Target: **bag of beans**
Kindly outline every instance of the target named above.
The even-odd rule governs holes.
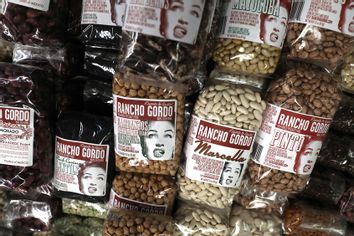
[[[15,43],[7,41],[1,38],[0,39],[0,61],[5,62],[11,62],[13,49]]]
[[[169,1],[140,2],[136,1],[127,1],[127,5],[121,43],[122,45],[122,54],[120,58],[119,67],[126,67],[131,72],[142,75],[147,75],[158,80],[181,81],[193,79],[200,65],[207,39],[211,29],[215,8],[219,5],[217,0],[208,0],[210,1],[198,0],[180,1],[176,2],[167,0]]]
[[[234,204],[230,216],[229,224],[231,233],[230,236],[256,236],[260,235],[267,236],[282,236],[282,221],[280,217],[276,214],[269,214],[259,211],[246,209],[241,206]]]
[[[332,1],[328,2],[312,0],[295,0],[292,4],[292,10],[290,16],[287,38],[288,58],[303,60],[308,62],[315,63],[328,68],[333,69],[344,60],[344,58],[352,52],[354,48],[354,40],[353,19],[354,13],[352,9],[353,4],[353,0],[341,1]]]
[[[108,206],[107,204],[97,203],[88,202],[75,199],[63,198],[62,199],[62,211],[67,214],[83,216],[84,217],[89,217],[105,219],[107,217],[108,211]]]
[[[0,188],[5,188],[23,193],[49,182],[52,174],[52,159],[53,155],[52,130],[52,119],[54,116],[54,91],[52,82],[45,72],[39,68],[5,63],[0,63],[0,159]]]
[[[242,183],[239,194],[235,195],[234,200],[237,203],[242,206],[246,209],[256,210],[260,212],[264,212],[268,214],[277,213],[282,214],[285,208],[288,204],[288,198],[286,194],[278,192],[261,190],[254,187],[249,183],[250,181],[249,176],[248,178],[247,174]]]
[[[184,152],[186,161],[183,167],[184,171],[179,175],[180,197],[210,205],[219,208],[230,207],[232,202],[233,196],[239,187],[247,166],[256,132],[260,126],[262,119],[262,114],[266,104],[262,99],[258,88],[253,87],[253,83],[260,87],[264,84],[264,80],[256,78],[241,76],[228,77],[220,73],[214,72],[208,84],[200,94],[195,105],[189,128],[189,132],[186,141]],[[202,186],[211,186],[207,188],[202,188]]]
[[[336,171],[331,169],[323,168],[322,166],[316,165],[314,170],[309,181],[304,190],[299,194],[303,197],[311,198],[311,199],[320,201],[324,203],[329,204],[336,205],[342,196],[345,191],[346,187],[345,179],[341,172]]]
[[[345,218],[348,221],[354,223],[354,187],[350,187],[350,188],[346,190],[344,194],[340,200],[339,205],[340,212],[341,216]]]
[[[286,235],[299,236],[310,236],[314,235],[325,236],[329,235],[338,236],[347,236],[346,232],[347,222],[343,219],[340,216],[334,209],[316,205],[317,204],[311,203],[299,202],[295,202],[285,210],[283,217],[283,230]]]
[[[330,132],[319,155],[319,163],[324,166],[338,170],[349,174],[354,176],[354,135],[346,135]]]
[[[53,183],[56,196],[91,201],[91,202],[104,201],[108,199],[110,189],[114,171],[113,142],[113,130],[112,119],[105,117],[92,115],[85,113],[71,112],[69,113],[63,113],[58,119],[56,127],[54,173]]]
[[[100,115],[110,117],[112,117],[113,111],[113,104],[112,87],[112,83],[100,80],[88,79],[85,84],[83,92],[83,100],[86,111],[92,114]]]
[[[185,90],[183,86],[170,83],[171,82],[158,82],[148,77],[137,76],[124,72],[116,73],[113,83],[114,108],[114,123],[115,143],[116,165],[121,171],[147,173],[169,175],[174,176],[179,166],[183,137],[185,98]]]
[[[342,69],[341,73],[342,77],[342,87],[345,92],[348,92],[354,94],[354,55],[352,54],[345,59],[345,63],[343,68]]]
[[[111,207],[127,209],[127,210],[162,215],[171,215],[172,212],[177,191],[177,187],[172,177],[161,175],[152,175],[136,173],[130,173],[122,172],[116,176],[112,184],[109,204]]]
[[[132,236],[149,235],[170,236],[174,236],[174,227],[173,220],[171,217],[152,214],[133,212],[121,209],[111,209],[106,220],[104,224],[103,236],[128,235]]]
[[[271,191],[289,193],[300,193],[306,185],[320,151],[333,117],[339,104],[341,97],[341,93],[339,87],[340,80],[335,76],[318,67],[300,63],[290,64],[284,76],[272,82],[269,88],[266,98],[268,104],[263,116],[263,122],[255,140],[255,144],[248,170],[250,174],[251,184],[260,189]]]
[[[0,227],[0,236],[13,236],[13,234],[12,230],[6,228]]]
[[[213,59],[222,70],[231,72],[252,74],[265,75],[273,74],[277,66],[281,53],[287,30],[287,26],[291,5],[291,0],[267,1],[263,3],[257,1],[253,1],[247,4],[243,1],[239,0],[224,1],[223,25],[220,28],[220,34],[214,54]]]
[[[342,100],[334,117],[330,128],[335,131],[340,133],[351,134],[349,135],[354,135],[354,95],[347,94],[343,94]]]
[[[4,208],[8,201],[8,199],[7,192],[2,190],[0,190],[0,226],[4,226],[6,222],[5,221],[5,208]],[[0,231],[1,233],[1,229]]]
[[[49,46],[54,42],[64,39],[63,35],[66,31],[67,27],[68,9],[68,0],[47,0],[40,3],[33,0],[28,1],[12,0],[4,0],[2,3],[2,11],[0,15],[0,30],[2,38],[9,41],[22,43],[23,44],[36,44]]]
[[[52,230],[51,230],[53,235],[64,236],[102,236],[102,229],[104,222],[102,219],[81,217],[70,215],[65,215],[61,217],[56,219],[55,220],[53,224]]]
[[[125,15],[126,4],[124,0],[98,0],[94,1],[88,0],[82,0],[81,27],[81,33],[80,38],[85,45],[89,45],[99,47],[114,49],[119,49],[119,47],[121,36],[121,29]]]
[[[180,202],[177,209],[176,213],[174,214],[175,224],[175,229],[174,236],[190,236],[194,235],[217,236],[228,236],[230,232],[227,223],[228,218],[225,212],[220,211],[220,209],[215,209],[207,207],[202,206],[197,204],[192,204],[185,202]]]

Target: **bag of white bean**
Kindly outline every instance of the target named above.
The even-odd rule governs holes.
[[[354,4],[354,0],[336,1],[298,0],[293,0],[289,23],[289,29],[286,41],[288,50],[288,58],[297,59],[321,65],[333,70],[343,61],[345,57],[353,52],[354,46],[354,12],[353,8]]]
[[[227,223],[228,217],[227,212],[216,209],[210,208],[206,208],[200,205],[196,204],[191,205],[190,203],[186,202],[180,202],[177,210],[174,216],[175,222],[175,231],[174,236],[190,236],[194,235],[213,236],[228,236],[230,232]]]
[[[224,2],[224,18],[213,59],[223,70],[241,73],[265,75],[273,74],[276,68],[280,58],[282,49],[286,34],[289,15],[291,4],[291,0],[263,1],[254,1],[230,0]]]
[[[289,193],[298,193],[302,191],[309,179],[334,115],[341,99],[340,83],[340,79],[335,75],[330,74],[321,68],[301,63],[289,63],[285,75],[281,76],[278,80],[274,80],[269,87],[267,97],[267,107],[264,113],[264,118],[260,129],[255,140],[255,144],[248,170],[252,185],[260,189],[271,191]]]
[[[119,62],[119,68],[126,67],[128,70],[141,75],[147,75],[157,80],[180,81],[184,81],[193,78],[199,67],[211,28],[215,10],[219,5],[219,0],[189,0],[173,1],[169,0],[149,1],[134,1],[128,0],[126,9],[121,43],[122,51]]]
[[[280,217],[276,214],[266,214],[262,211],[252,210],[246,209],[241,206],[234,204],[230,216],[229,224],[231,233],[230,235],[233,236],[279,236],[283,235],[282,232],[282,221]]]
[[[120,72],[115,75],[113,83],[113,98],[115,146],[116,160],[116,167],[122,171],[169,175],[173,176],[176,174],[180,161],[180,157],[184,132],[185,88],[181,85],[168,82],[157,82],[149,77],[139,76]]]
[[[235,76],[227,81],[222,73],[212,73],[216,76],[211,78],[210,82],[200,94],[194,107],[194,111],[191,120],[188,135],[186,140],[184,152],[186,160],[183,168],[184,172],[179,174],[180,198],[191,200],[219,208],[227,208],[231,206],[233,197],[239,187],[247,166],[256,132],[261,124],[262,118],[262,114],[266,104],[262,99],[258,88],[245,85],[246,84],[260,83],[260,88],[265,81],[256,78],[240,76]]]

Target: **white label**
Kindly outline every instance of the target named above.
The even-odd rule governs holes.
[[[97,24],[111,26],[123,26],[124,17],[126,5],[122,0],[114,0],[115,4],[111,4],[111,0],[83,0],[83,4],[81,20],[81,24]]]
[[[43,11],[48,11],[50,3],[50,0],[7,0],[8,2],[16,4],[27,7]]]
[[[143,202],[137,201],[127,198],[121,196],[112,189],[111,190],[109,204],[111,207],[125,209],[132,211],[147,213],[151,214],[166,215],[167,211],[167,205],[163,205],[151,204]]]
[[[254,150],[252,153],[252,159],[259,164],[275,169],[287,172],[303,175],[310,175],[312,171],[320,151],[327,132],[331,123],[331,119],[308,115],[281,108],[271,104],[267,104],[266,112],[264,112],[262,125],[256,137]]]
[[[295,23],[309,24],[313,25],[330,30],[343,33],[354,37],[354,1],[352,0],[297,0],[293,0],[290,21],[288,22]]]
[[[54,180],[53,184],[55,188],[61,191],[76,193],[89,196],[105,196],[106,194],[107,170],[109,154],[109,145],[102,145],[76,141],[64,139],[56,136],[54,175]]]
[[[34,113],[33,109],[16,107],[0,106],[0,164],[14,166],[29,167],[33,165],[33,158],[34,136]]]
[[[232,127],[221,125],[201,119],[193,114],[191,121],[188,136],[184,150],[186,158],[186,162],[185,173],[188,178],[199,181],[232,188],[239,187],[247,166],[249,159],[256,132],[247,130],[237,129]]]
[[[219,37],[224,38],[233,38],[253,42],[270,45],[278,48],[282,48],[286,33],[290,9],[291,4],[289,0],[282,0],[278,1],[270,0],[259,1],[251,0],[233,0],[231,1],[227,1],[224,6],[224,15],[223,19],[224,23]]]
[[[158,100],[130,98],[114,95],[114,125],[115,147],[115,151],[120,157],[135,158],[142,160],[147,160],[164,161],[174,159],[175,152],[176,132],[176,122],[177,100]]]
[[[190,44],[194,44],[197,38],[206,0],[194,0],[172,1],[158,0],[154,1],[144,0],[140,1],[132,0],[127,0],[127,6],[123,30],[132,31],[177,41]]]

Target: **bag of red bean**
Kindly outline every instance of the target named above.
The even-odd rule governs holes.
[[[51,81],[43,70],[39,68],[5,63],[0,63],[0,169],[0,187],[18,191],[23,193],[49,182],[52,174],[52,159],[53,155],[52,138],[52,119],[54,112],[54,90]]]

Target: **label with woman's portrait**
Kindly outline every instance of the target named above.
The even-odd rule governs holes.
[[[121,97],[123,96],[114,95],[114,125],[115,151],[120,157],[135,158],[142,160],[151,160],[160,161],[173,160],[175,154],[176,132],[176,122],[177,100],[144,99]]]
[[[25,0],[27,1],[21,0],[7,0],[7,2],[11,3],[16,4],[27,7],[42,11],[48,11],[50,3],[50,0]],[[3,0],[0,2],[5,1]]]
[[[289,19],[289,14],[291,7],[291,0],[230,0],[224,2],[223,25],[221,28],[219,37],[237,39],[258,43],[270,45],[281,49],[286,35],[288,19]]]
[[[124,30],[142,33],[148,35],[155,36],[190,44],[194,44],[197,38],[206,0],[157,0],[153,1],[147,0],[138,1],[134,0],[127,0],[127,7],[125,15],[125,20],[123,28]]]
[[[106,194],[107,171],[109,154],[109,145],[102,145],[76,141],[64,139],[57,136],[55,146],[54,178],[53,185],[57,190],[62,191],[76,193],[88,196],[105,196]]]
[[[343,33],[350,36],[354,36],[354,0],[331,0],[327,1],[319,0],[293,0],[291,14],[289,22],[294,23],[310,24],[318,27],[334,31]]]
[[[287,172],[305,175],[310,175],[312,171],[331,123],[331,119],[304,114],[285,109],[268,103],[264,113],[262,125],[256,137],[254,149],[251,156],[254,161],[261,165]]]
[[[253,131],[240,129],[215,123],[205,120],[193,115],[190,124],[190,126],[184,151],[186,158],[185,174],[188,178],[199,181],[226,187],[230,187],[234,188],[239,187],[240,184],[248,163],[256,133]]]

